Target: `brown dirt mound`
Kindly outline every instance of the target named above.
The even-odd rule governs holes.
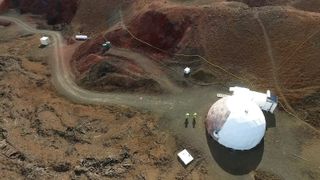
[[[293,0],[227,0],[230,1],[236,1],[241,2],[246,4],[250,7],[255,7],[268,6],[285,5],[289,2]]]
[[[17,8],[19,9],[21,13],[26,13],[41,14],[46,15],[46,17],[48,24],[69,23],[70,23],[77,10],[77,8],[78,0],[52,0],[48,1],[38,0],[22,0],[20,1],[12,1],[12,6]]]
[[[148,11],[139,16],[134,18],[134,20],[130,23],[131,31],[140,38],[145,41],[161,49],[168,51],[174,51],[174,49],[183,37],[186,30],[190,25],[190,21],[187,16],[183,15],[187,11],[181,11],[183,18],[182,20],[176,20],[172,18],[170,19],[169,15],[177,9],[170,9],[170,11],[166,13],[162,12],[154,11],[155,10]],[[135,47],[135,46],[139,45],[134,40],[131,46]]]
[[[241,2],[248,5],[249,7],[253,7],[272,6],[285,6],[289,5],[300,10],[308,11],[313,12],[320,12],[320,1],[316,0],[226,0],[229,1],[234,1]]]
[[[90,65],[81,63],[82,67],[81,66],[80,70],[87,69],[87,71],[80,74],[79,84],[89,89],[92,89],[100,91],[136,92],[151,93],[161,93],[162,91],[160,85],[154,80],[148,77],[145,72],[130,60],[122,58],[114,57],[101,57],[92,54],[87,57],[85,61],[90,63]],[[96,59],[93,62],[90,58]],[[87,66],[91,66],[90,68]]]
[[[11,25],[11,22],[9,21],[4,20],[0,20],[0,26],[7,26]]]
[[[75,74],[76,74],[79,84],[89,89],[92,89],[100,91],[116,91],[133,92],[156,93],[161,93],[162,91],[158,83],[154,80],[147,77],[146,72],[131,60],[123,58],[103,56],[101,46],[101,45],[106,39],[101,35],[93,39],[86,42],[79,46],[77,50],[73,56],[71,63]]]
[[[117,7],[122,3],[122,1],[108,0],[89,0],[91,1],[85,0],[79,0],[79,5],[75,16],[73,20],[72,21],[72,25],[75,32],[81,32],[90,35],[94,35],[101,32],[110,27],[109,24],[111,24],[117,21],[119,15]]]
[[[153,8],[134,16],[131,21],[128,22],[128,27],[130,31],[142,40],[152,45],[169,52],[176,52],[179,48],[179,44],[184,37],[186,32],[191,25],[191,20],[192,16],[195,16],[195,13],[190,13],[189,9],[177,8],[165,8],[163,9]],[[143,51],[148,51],[154,53],[158,53],[160,52],[148,46],[135,40],[130,36],[129,37],[125,30],[121,29],[116,29],[118,30],[108,33],[106,36],[107,39],[112,41],[115,45],[125,47],[129,47],[143,49]]]
[[[254,180],[283,180],[283,178],[281,176],[274,174],[273,173],[261,170],[256,170],[254,173]]]
[[[292,6],[298,9],[300,9],[306,11],[316,12],[320,12],[320,1],[316,0],[302,0],[298,1],[293,1]]]
[[[89,55],[85,58],[80,59],[83,61],[78,62],[76,65],[76,67],[77,71],[81,74],[87,71],[94,65],[102,61],[104,58],[95,54],[91,54]]]
[[[76,51],[73,55],[72,58],[72,62],[79,62],[83,61],[82,58],[86,58],[89,54],[98,54],[98,55],[102,53],[102,48],[101,50],[102,45],[105,41],[103,36],[102,35],[98,35],[96,38],[92,39],[89,40],[79,46]]]
[[[295,103],[294,106],[301,112],[301,116],[308,120],[306,121],[313,126],[317,128],[320,128],[320,120],[319,122],[320,116],[320,110],[319,106],[320,102],[320,91],[317,92],[302,99],[302,100]]]

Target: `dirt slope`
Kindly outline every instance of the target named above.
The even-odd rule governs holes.
[[[9,7],[18,9],[21,13],[30,13],[40,15],[44,15],[46,20],[47,20],[47,23],[51,25],[63,23],[70,23],[77,10],[78,6],[78,0],[1,0],[0,3],[0,13],[6,11]]]
[[[294,7],[307,10],[310,4],[303,1],[248,1],[244,3],[232,2],[215,2],[209,5],[180,5],[175,3],[159,1],[142,6],[142,1],[138,1],[129,8],[123,8],[124,21],[131,33],[142,40],[169,53],[165,53],[136,40],[120,25],[104,36],[116,46],[130,48],[153,57],[164,62],[169,58],[173,58],[171,53],[197,54],[202,55],[211,62],[216,64],[253,83],[255,89],[262,90],[270,89],[281,95],[281,101],[286,100],[289,105],[299,109],[296,104],[305,98],[313,96],[317,98],[316,94],[320,89],[319,65],[318,60],[319,54],[318,47],[320,35],[319,28],[320,14],[296,9]],[[77,56],[79,52],[85,57],[90,54],[98,53],[98,51],[83,51],[83,49],[91,49],[101,43],[99,38],[82,45],[73,58],[78,60]],[[221,71],[209,65],[205,61],[192,68],[194,69],[212,70],[212,77],[221,77]],[[319,109],[307,110],[307,117],[313,117],[313,113],[319,113]],[[187,63],[191,58],[178,57],[181,65]],[[259,8],[248,7],[245,3]],[[190,60],[200,60],[195,57]],[[254,2],[259,4],[249,4]],[[315,3],[315,8],[319,5]]]

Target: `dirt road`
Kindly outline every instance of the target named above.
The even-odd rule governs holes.
[[[262,21],[259,16],[259,12],[255,12],[254,17],[256,18],[263,33],[263,35],[266,45],[267,50],[267,54],[268,54],[272,69],[272,75],[275,86],[277,91],[281,98],[284,102],[286,106],[289,110],[291,112],[295,112],[288,102],[282,91],[281,85],[278,79],[277,66],[273,51],[269,36],[265,27]]]

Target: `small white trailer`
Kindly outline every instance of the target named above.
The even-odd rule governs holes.
[[[187,77],[189,77],[191,72],[191,68],[189,67],[184,68],[184,69],[183,73],[184,71],[184,76]]]
[[[89,39],[90,38],[86,35],[75,35],[75,39],[79,41],[84,41]]]

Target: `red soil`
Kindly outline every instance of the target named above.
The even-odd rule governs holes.
[[[0,0],[0,13],[1,13],[7,10],[9,6],[9,0]]]
[[[91,39],[87,41],[83,44],[79,46],[77,50],[74,54],[72,58],[72,61],[78,61],[85,62],[82,60],[80,60],[90,54],[101,53],[101,44],[105,42],[104,36],[100,35],[95,38],[96,39]]]
[[[85,72],[90,69],[91,66],[100,62],[103,60],[103,57],[93,54],[88,55],[86,58],[83,58],[83,61],[78,64],[77,65],[77,69],[80,74],[81,74]]]
[[[132,19],[132,21],[128,22],[130,31],[137,36],[142,40],[147,42],[159,48],[169,52],[173,52],[177,51],[178,45],[184,36],[184,35],[187,30],[191,25],[191,16],[187,15],[189,14],[188,9],[174,8],[169,8],[163,11],[156,10],[157,8],[151,9],[136,15]],[[154,52],[155,49],[150,47],[135,40],[130,36],[123,29],[119,29],[115,31],[107,34],[106,38],[114,43],[115,45],[125,47],[138,47],[145,51]]]

